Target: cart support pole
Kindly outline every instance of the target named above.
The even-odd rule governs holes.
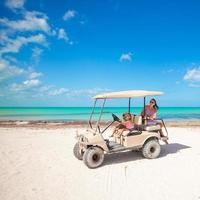
[[[144,97],[144,106],[143,104],[144,117],[146,116],[146,112],[145,108],[146,102],[146,97]]]
[[[129,98],[129,102],[128,113],[130,113],[131,102],[131,98]]]
[[[99,125],[102,115],[103,111],[105,105],[106,99],[104,99],[103,104],[101,109],[99,118],[96,124],[96,127],[95,134],[97,131],[98,128],[100,132]]]
[[[94,112],[96,105],[97,99],[95,99],[94,105],[91,113],[90,116],[88,124],[88,127],[87,130],[89,127],[92,128],[92,124],[91,119],[92,121],[92,116]]]

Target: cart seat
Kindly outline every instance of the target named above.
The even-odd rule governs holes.
[[[148,127],[148,125],[144,127],[144,130],[149,131],[159,131],[161,129],[160,125],[149,125]]]
[[[135,125],[142,125],[142,116],[138,115],[134,115],[132,116],[132,120],[134,124]]]

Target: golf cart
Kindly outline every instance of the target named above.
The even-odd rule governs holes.
[[[110,154],[124,151],[133,150],[137,150],[141,151],[143,156],[149,159],[157,158],[160,154],[161,148],[159,142],[161,140],[168,139],[168,133],[164,121],[161,119],[155,119],[165,128],[166,137],[161,137],[160,132],[161,125],[147,125],[147,120],[143,119],[141,115],[133,115],[132,120],[134,124],[134,129],[124,134],[124,132],[120,137],[116,137],[113,141],[104,138],[104,135],[108,128],[112,126],[114,122],[122,122],[115,114],[111,114],[113,119],[104,129],[101,129],[101,119],[106,101],[109,99],[122,98],[128,98],[128,113],[130,113],[131,105],[131,98],[143,97],[144,101],[144,109],[146,104],[146,96],[154,96],[161,95],[164,93],[157,91],[132,90],[130,91],[112,92],[98,95],[93,97],[95,99],[94,106],[89,119],[88,126],[86,133],[77,135],[77,142],[74,147],[73,151],[76,158],[83,161],[87,167],[92,168],[97,168],[103,163],[105,154]],[[95,109],[98,101],[103,101],[98,120],[94,123],[92,120],[95,113]]]

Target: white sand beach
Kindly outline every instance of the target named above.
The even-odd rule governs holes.
[[[169,127],[169,145],[162,144],[162,151],[160,157],[154,160],[150,160],[143,158],[140,152],[126,152],[106,156],[103,166],[96,169],[88,169],[83,162],[76,159],[73,155],[73,148],[75,141],[76,128],[59,128],[55,129],[39,128],[18,128],[16,127],[10,128],[0,127],[0,200],[81,200],[85,199],[100,200],[128,200],[132,199],[177,200],[177,199],[194,200],[200,199],[200,127],[195,127],[191,128]]]

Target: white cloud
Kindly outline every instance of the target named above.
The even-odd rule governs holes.
[[[1,58],[0,59],[0,82],[4,81],[13,77],[18,76],[24,74],[25,74],[25,70],[10,64],[9,62]]]
[[[20,84],[14,83],[11,85],[10,90],[14,92],[19,92],[32,89],[33,88],[37,87],[41,84],[40,80],[36,79],[31,79],[33,80],[27,80]]]
[[[25,88],[23,84],[19,84],[13,83],[10,87],[10,91],[13,92],[18,92],[24,90],[24,88]]]
[[[200,82],[200,67],[196,67],[198,68],[195,68],[188,70],[187,71],[183,78],[184,80],[192,82]]]
[[[23,8],[25,1],[26,0],[6,0],[5,4],[8,8],[12,10],[16,9],[20,9]]]
[[[121,62],[126,61],[127,61],[131,62],[132,60],[132,55],[134,55],[130,52],[128,53],[123,53],[120,58],[120,60]]]
[[[190,82],[189,87],[197,88],[200,88],[200,84],[198,84],[191,83]]]
[[[38,78],[38,77],[42,76],[42,73],[38,72],[33,72],[29,74],[29,78],[32,79]]]
[[[50,85],[47,86],[45,85],[39,88],[39,93],[40,91],[43,95],[45,92],[49,92],[54,86]]]
[[[0,59],[0,72],[1,72],[6,69],[9,64],[8,62],[2,59]]]
[[[18,63],[18,60],[12,56],[10,55],[6,55],[4,58],[9,61],[13,63]]]
[[[74,18],[77,13],[75,10],[69,10],[66,12],[65,13],[63,17],[63,20],[67,21],[73,18]]]
[[[23,83],[23,84],[27,86],[31,84],[36,84],[39,82],[35,80],[37,78],[43,75],[42,74],[41,72],[35,72],[34,70],[30,69],[26,70],[22,68],[15,65],[12,65],[9,61],[2,58],[0,58],[0,82],[7,81],[5,80],[12,79],[14,77],[26,77],[29,79]]]
[[[8,35],[8,34],[7,30],[0,30],[0,45],[4,46],[4,44],[5,46],[8,40],[9,40]]]
[[[9,28],[15,31],[21,31],[19,32],[28,31],[42,31],[46,33],[50,33],[51,28],[50,27],[47,21],[48,19],[48,17],[43,13],[35,11],[29,12],[30,11],[25,11],[24,14],[24,19],[20,20],[10,20],[6,18],[0,18],[0,24]]]
[[[61,88],[59,89],[55,89],[49,92],[49,95],[52,96],[56,96],[63,95],[69,92],[69,89],[65,88]]]
[[[67,42],[69,42],[69,36],[68,38],[67,34],[63,28],[60,28],[58,31],[58,39],[62,39],[66,41]]]
[[[89,95],[89,96],[98,94],[99,93],[107,92],[111,90],[104,88],[93,88],[91,89],[86,89],[81,92],[85,95]]]
[[[43,74],[39,72],[35,72],[29,65],[28,69],[24,69],[21,67],[16,66],[19,62],[14,56],[9,53],[19,53],[22,47],[26,46],[30,44],[38,44],[47,47],[48,45],[46,37],[43,33],[31,34],[31,33],[24,35],[24,31],[42,31],[46,33],[50,32],[50,28],[47,22],[47,18],[45,14],[34,11],[30,12],[23,9],[21,13],[25,19],[21,20],[12,21],[5,18],[0,18],[0,22],[2,30],[0,30],[0,82],[2,82],[1,86],[1,90],[3,89],[7,94],[12,96],[13,92],[29,92],[29,94],[34,91],[32,89],[41,86],[41,81],[37,79],[39,77]],[[41,55],[43,50],[37,47],[32,47],[32,58],[34,61],[38,61]],[[28,79],[20,83],[13,83],[14,79],[12,79],[18,75],[19,80],[26,77]],[[17,6],[13,6],[14,9]],[[4,89],[6,85],[7,89]]]
[[[64,88],[60,88],[56,89],[52,86],[50,87],[44,87],[44,91],[42,92],[48,92],[46,93],[50,96],[55,96],[64,95],[68,97],[72,97],[87,96],[91,96],[89,97],[96,95],[96,94],[110,91],[109,89],[95,88],[87,89],[83,89],[75,90]],[[41,90],[43,88],[42,86]]]
[[[34,47],[32,50],[32,58],[35,63],[38,64],[40,60],[40,57],[43,51],[44,50],[37,47]]]
[[[34,87],[39,85],[40,83],[41,82],[37,79],[33,79],[31,80],[27,80],[22,83],[25,85],[25,86],[31,88],[29,87]]]
[[[7,42],[5,46],[4,47],[0,49],[0,55],[6,53],[18,53],[20,49],[23,45],[27,45],[29,43],[36,43],[41,45],[46,46],[48,45],[46,39],[45,35],[44,35],[40,33],[41,34],[34,35],[29,37],[19,36],[15,39],[11,39],[7,38],[6,41]]]
[[[68,92],[68,96],[73,97],[84,96],[88,96],[90,97],[100,93],[104,93],[110,91],[109,89],[103,88],[92,88],[90,89],[85,89],[75,90],[71,90]]]
[[[66,96],[74,95],[76,92],[76,95],[81,95],[84,91],[78,90],[75,92],[64,87],[60,88],[50,85],[46,85],[41,82],[40,78],[43,74],[40,72],[36,72],[33,67],[35,63],[37,64],[43,52],[40,45],[46,47],[48,46],[47,39],[50,37],[57,37],[57,39],[64,40],[69,44],[74,44],[69,38],[66,31],[62,28],[52,28],[51,24],[49,24],[47,15],[43,13],[35,11],[28,11],[24,8],[24,4],[26,0],[6,0],[5,5],[10,9],[15,12],[16,18],[12,18],[0,17],[0,80],[1,84],[0,87],[1,93],[5,93],[7,97],[12,98],[18,93],[24,98],[28,98],[34,95],[34,94],[45,97],[48,95],[54,98],[53,96],[65,95]],[[28,60],[26,58],[22,63],[15,54],[20,53],[23,47],[28,46],[27,50],[32,51],[31,59],[29,56],[30,64],[28,64]],[[62,18],[66,21],[76,16],[77,12],[73,10],[68,10]],[[88,91],[89,94],[93,91]]]

